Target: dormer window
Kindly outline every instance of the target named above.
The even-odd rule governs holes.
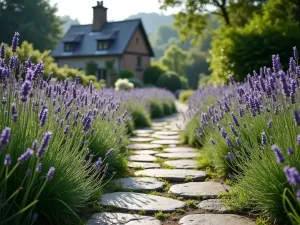
[[[97,46],[97,50],[104,50],[109,48],[109,41],[105,40],[99,40]]]
[[[67,52],[72,52],[74,47],[74,44],[72,43],[67,43],[69,42],[65,43],[64,44],[64,51]]]

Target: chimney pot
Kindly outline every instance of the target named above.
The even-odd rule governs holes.
[[[107,22],[107,7],[106,9],[103,5],[103,1],[97,1],[97,6],[93,7],[93,21],[92,30],[95,31],[99,31],[101,28],[103,24]]]

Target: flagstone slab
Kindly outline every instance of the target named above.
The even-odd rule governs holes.
[[[236,215],[230,214],[191,214],[193,215],[188,215],[179,220],[179,225],[255,225],[255,222],[243,216]]]
[[[153,134],[162,135],[170,136],[174,135],[178,135],[178,132],[174,131],[157,131]]]
[[[157,139],[166,140],[176,140],[180,139],[180,136],[178,135],[166,136],[168,135],[161,135],[153,134],[152,137]]]
[[[140,193],[130,192],[113,192],[115,193],[104,194],[101,199],[100,204],[103,206],[112,206],[120,209],[127,210],[139,211],[152,212],[160,212],[158,211],[167,212],[172,212],[185,206],[185,203],[181,201],[159,196],[152,195]]]
[[[221,199],[207,199],[209,200],[205,200],[199,203],[197,207],[200,209],[211,212],[218,213],[227,213],[231,210],[226,207]]]
[[[176,169],[195,169],[199,166],[197,166],[197,161],[195,160],[171,160],[169,161],[165,161],[164,164],[170,166],[174,167]]]
[[[132,137],[128,139],[132,142],[149,142],[153,141],[153,138],[147,137]]]
[[[158,179],[147,177],[129,177],[125,178],[122,178],[111,181],[116,184],[121,184],[123,188],[127,190],[138,191],[143,191],[162,190],[164,187],[164,183],[157,180]]]
[[[180,144],[180,141],[178,140],[155,140],[150,143],[155,144],[168,145],[173,144]]]
[[[140,150],[138,151],[134,151],[134,154],[139,155],[152,155],[160,153],[158,152],[160,151],[148,150]]]
[[[150,144],[144,143],[139,143],[135,144],[131,144],[127,146],[128,149],[133,150],[144,150],[157,149],[162,148],[162,145],[158,144],[154,144],[148,143]]]
[[[166,126],[169,124],[166,122],[153,122],[152,125],[152,127],[161,127]]]
[[[140,162],[139,162],[130,162],[126,165],[130,168],[135,168],[150,169],[161,168],[161,165],[157,163]]]
[[[131,161],[142,162],[153,162],[157,160],[157,158],[151,155],[132,155],[127,158]]]
[[[116,213],[112,213],[104,212],[102,213],[97,213],[91,216],[93,217],[87,221],[86,225],[142,225],[140,224],[147,225],[161,225],[160,221],[153,217],[148,216],[144,216],[136,214]]]
[[[154,131],[154,130],[150,128],[146,128],[144,129],[138,129],[133,131],[134,134],[141,133],[139,134],[144,133],[153,133]]]
[[[225,192],[224,186],[217,182],[190,182],[188,183],[172,185],[168,192],[179,196],[193,198],[201,197],[210,198],[215,198],[220,194],[224,192]]]
[[[151,137],[152,134],[148,132],[149,133],[135,133],[135,136],[140,137]]]
[[[134,174],[137,176],[146,176],[158,178],[162,178],[171,181],[179,181],[177,182],[185,181],[186,178],[190,178],[194,181],[203,181],[207,176],[207,174],[203,171],[194,170],[178,169],[147,169],[143,170],[137,171]]]
[[[181,152],[198,152],[198,150],[194,148],[188,147],[168,147],[170,148],[166,148],[165,147],[164,152],[174,153]]]
[[[153,130],[158,131],[164,131],[166,129],[163,127],[152,127]]]
[[[161,158],[176,159],[192,159],[200,156],[200,153],[192,152],[179,152],[175,153],[161,153],[154,155]]]

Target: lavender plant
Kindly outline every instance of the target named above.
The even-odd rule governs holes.
[[[190,100],[190,118],[199,118],[195,135],[205,151],[218,171],[230,177],[236,185],[232,190],[232,200],[228,202],[236,209],[247,208],[282,225],[291,218],[291,223],[298,222],[299,203],[297,199],[297,187],[290,182],[290,178],[285,176],[291,171],[283,168],[286,164],[295,171],[300,169],[300,154],[298,150],[300,142],[299,115],[299,88],[300,68],[298,64],[298,53],[294,47],[294,57],[290,58],[289,68],[285,71],[281,64],[279,55],[272,56],[272,68],[262,67],[258,73],[254,71],[253,76],[249,75],[244,83],[235,83],[233,79],[229,77],[230,85],[211,89],[200,89]],[[205,100],[212,97],[216,99],[211,104],[207,104]]]

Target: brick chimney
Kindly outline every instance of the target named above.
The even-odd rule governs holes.
[[[104,23],[107,22],[107,7],[106,9],[103,5],[103,1],[97,1],[97,5],[93,7],[93,18],[92,31],[99,31]]]

